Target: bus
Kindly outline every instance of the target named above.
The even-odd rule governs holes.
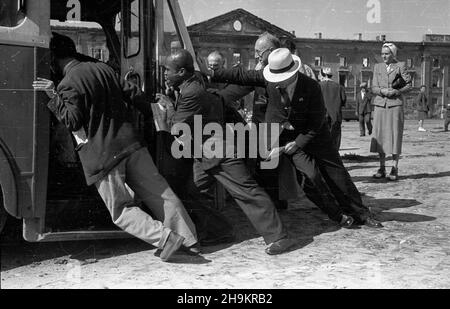
[[[95,189],[86,185],[80,163],[73,147],[72,136],[63,125],[59,124],[46,107],[48,99],[44,93],[33,91],[32,82],[38,77],[51,78],[49,44],[53,30],[95,25],[106,46],[106,51],[101,53],[102,60],[111,65],[122,78],[138,84],[145,91],[149,104],[154,101],[155,94],[163,89],[163,62],[174,42],[194,53],[178,1],[173,0],[1,0],[0,5],[0,233],[8,217],[12,216],[23,221],[23,238],[29,242],[120,238],[129,236],[113,225]],[[160,170],[165,168],[165,158],[160,150],[162,141],[152,121],[148,122],[136,111],[135,125],[153,147],[150,151]],[[83,53],[83,43],[76,40],[77,50]]]

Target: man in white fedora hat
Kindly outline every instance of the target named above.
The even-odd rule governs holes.
[[[368,207],[363,204],[361,196],[344,166],[337,149],[333,146],[328,124],[325,117],[326,111],[320,86],[317,82],[298,72],[301,61],[286,48],[281,48],[273,51],[268,58],[268,64],[263,71],[246,71],[241,68],[236,68],[222,72],[219,81],[248,85],[265,86],[270,97],[265,119],[267,123],[279,123],[282,129],[279,138],[279,145],[284,146],[285,154],[296,167],[299,182],[302,186],[308,198],[326,213],[333,220],[345,227],[350,227],[354,222],[375,228],[382,227],[381,223],[374,219]]]

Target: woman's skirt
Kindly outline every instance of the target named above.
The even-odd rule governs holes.
[[[392,154],[401,155],[404,126],[404,113],[403,106],[397,106],[389,108],[387,106],[386,108],[375,106],[374,115],[373,133],[370,150],[372,152],[386,154]]]

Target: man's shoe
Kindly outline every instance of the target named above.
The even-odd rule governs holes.
[[[295,245],[296,243],[293,239],[287,238],[283,238],[273,243],[268,247],[264,251],[269,255],[277,255],[283,253],[287,251]]]
[[[360,134],[360,137],[365,137],[365,134]]]
[[[196,243],[195,245],[188,247],[182,246],[181,249],[182,250],[189,255],[196,256],[200,255],[201,253],[201,248],[199,243]]]
[[[369,217],[369,218],[366,219],[363,224],[366,226],[373,228],[383,228],[383,226],[378,220]]]
[[[377,172],[377,173],[373,175],[373,178],[378,179],[385,178],[386,176],[386,172],[385,168],[380,168]]]
[[[394,167],[393,166],[389,175],[386,177],[391,181],[397,181],[398,179],[398,169],[397,169]]]
[[[170,232],[169,236],[164,246],[160,255],[160,258],[165,262],[167,262],[170,258],[181,246],[185,238],[179,235],[174,232]]]
[[[354,219],[350,216],[346,216],[348,215],[343,214],[340,222],[340,226],[344,228],[349,228],[353,225],[354,221]]]

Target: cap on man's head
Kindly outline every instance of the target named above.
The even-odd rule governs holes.
[[[333,76],[333,75],[332,71],[330,67],[323,67],[321,70],[322,75],[325,76],[329,76],[329,77]]]
[[[76,47],[75,44],[72,39],[68,37],[55,32],[54,33],[53,31],[52,36],[50,43],[50,49],[54,56],[58,58],[62,58],[73,57],[77,55]]]
[[[360,84],[360,88],[362,88],[366,89],[368,86],[369,85],[365,82],[364,82]]]

